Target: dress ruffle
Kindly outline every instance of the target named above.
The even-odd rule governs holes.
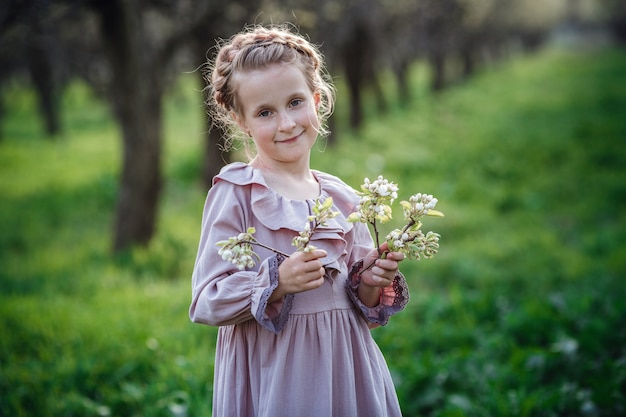
[[[272,191],[266,182],[260,170],[253,168],[246,164],[238,162],[227,165],[214,180],[214,184],[222,180],[238,185],[252,185],[251,203],[254,214],[268,228],[272,230],[287,228],[297,232],[301,231],[303,226],[299,211],[293,210],[298,205],[293,203],[307,203],[300,201],[290,200]],[[348,197],[333,177],[327,174],[313,170],[313,174],[320,184],[320,198],[324,200],[333,194],[333,207],[342,212],[352,212],[358,203],[355,197]],[[353,224],[342,219],[335,218],[328,221],[328,227],[322,228],[331,231],[340,230],[347,233],[352,229]]]
[[[272,191],[266,182],[260,170],[255,169],[244,163],[237,162],[225,166],[220,173],[214,180],[214,184],[220,181],[226,181],[236,185],[251,187],[250,201],[252,212],[258,221],[270,230],[287,229],[293,231],[295,236],[304,229],[307,220],[302,218],[303,205],[306,205],[310,215],[314,200],[303,201],[291,200]],[[326,225],[321,225],[313,235],[310,244],[320,249],[326,250],[328,255],[324,260],[324,266],[327,270],[331,269],[337,271],[341,269],[341,259],[347,255],[345,236],[353,229],[353,223],[347,221],[343,215],[327,220]],[[333,196],[333,210],[345,213],[352,213],[358,203],[354,196],[350,198],[345,192],[345,184],[339,185],[335,177],[322,172],[313,170],[313,174],[320,184],[320,194],[319,198],[323,201],[331,195]],[[334,276],[335,272],[330,272],[329,276]]]

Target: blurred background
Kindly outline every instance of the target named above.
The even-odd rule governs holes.
[[[3,0],[0,11],[0,416],[210,416],[215,329],[189,323],[190,279],[199,234],[202,206],[212,178],[225,163],[242,159],[240,152],[224,152],[222,132],[213,128],[204,106],[203,64],[216,53],[215,44],[251,24],[291,23],[321,48],[338,89],[338,107],[330,121],[331,135],[318,141],[312,167],[338,175],[356,189],[365,177],[383,175],[400,186],[401,199],[420,191],[435,195],[446,218],[429,220],[423,227],[442,234],[440,253],[433,259],[403,264],[413,296],[409,307],[384,328],[372,331],[391,367],[405,416],[617,416],[626,414],[626,210],[626,2],[615,0],[333,0],[304,1],[130,0]]]

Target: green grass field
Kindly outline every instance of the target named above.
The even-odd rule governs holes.
[[[385,116],[375,116],[372,105],[366,109],[368,122],[358,134],[345,131],[341,122],[346,110],[339,101],[339,145],[314,152],[313,167],[339,175],[356,188],[366,176],[384,175],[399,185],[401,199],[419,191],[436,195],[445,219],[426,219],[424,229],[441,233],[441,249],[435,259],[407,262],[402,267],[413,293],[407,309],[374,333],[394,375],[405,416],[616,416],[626,414],[626,82],[626,54],[616,49],[573,51],[550,49],[536,55],[516,58],[494,65],[472,79],[435,97],[426,92],[423,67],[415,67],[413,103],[407,109],[393,106]],[[51,141],[43,137],[32,93],[15,84],[2,90],[7,107],[0,153],[0,416],[185,416],[209,416],[216,329],[189,323],[190,278],[205,194],[199,180],[204,124],[198,84],[185,77],[169,95],[166,105],[164,166],[166,177],[157,235],[150,246],[112,257],[110,246],[120,160],[120,137],[106,106],[79,83],[73,84],[63,99],[65,133]]]

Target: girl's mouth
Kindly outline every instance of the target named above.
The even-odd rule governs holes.
[[[292,143],[298,140],[301,135],[299,133],[298,135],[282,140],[276,142],[283,144],[287,144]]]

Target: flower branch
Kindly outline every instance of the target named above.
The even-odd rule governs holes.
[[[357,211],[352,214],[346,219],[351,222],[361,222],[369,224],[373,229],[376,242],[376,248],[380,247],[378,227],[378,221],[382,224],[387,222],[392,219],[392,212],[391,205],[397,197],[398,188],[396,184],[385,179],[380,175],[376,180],[372,182],[366,177],[361,187],[362,192],[356,192],[360,197],[360,201],[357,207]]]
[[[425,216],[444,217],[443,213],[435,209],[438,200],[429,194],[418,193],[410,197],[408,201],[400,201],[406,225],[402,228],[391,231],[385,238],[388,246],[388,252],[403,252],[408,259],[432,258],[438,251],[440,234],[430,231],[425,234],[421,229],[422,223],[420,219]],[[393,183],[380,176],[373,183],[366,177],[359,193],[361,198],[356,211],[348,217],[348,221],[368,223],[372,228],[377,248],[382,258],[386,253],[380,253],[380,241],[377,223],[384,223],[392,219],[392,210],[390,206],[397,197],[398,187]],[[375,263],[371,263],[365,270],[371,268]]]
[[[254,252],[253,245],[261,247],[288,258],[290,255],[264,244],[260,242],[253,236],[256,231],[254,227],[249,227],[246,232],[222,241],[217,242],[216,244],[219,248],[218,254],[225,260],[234,264],[241,270],[254,267],[257,261],[261,260],[258,254]],[[312,208],[313,213],[309,216],[303,230],[292,240],[292,246],[296,247],[296,251],[305,252],[309,252],[317,248],[309,243],[313,235],[319,227],[326,225],[327,220],[336,217],[339,213],[332,210],[333,201],[331,197],[327,197],[322,204],[320,199],[316,200],[315,204]]]
[[[332,197],[328,197],[322,204],[318,198],[312,209],[313,214],[307,217],[307,222],[305,225],[303,230],[292,241],[292,246],[296,247],[296,251],[309,252],[317,248],[310,244],[311,238],[317,229],[322,226],[325,226],[328,220],[337,216],[339,212],[332,211],[332,207],[333,201]]]

